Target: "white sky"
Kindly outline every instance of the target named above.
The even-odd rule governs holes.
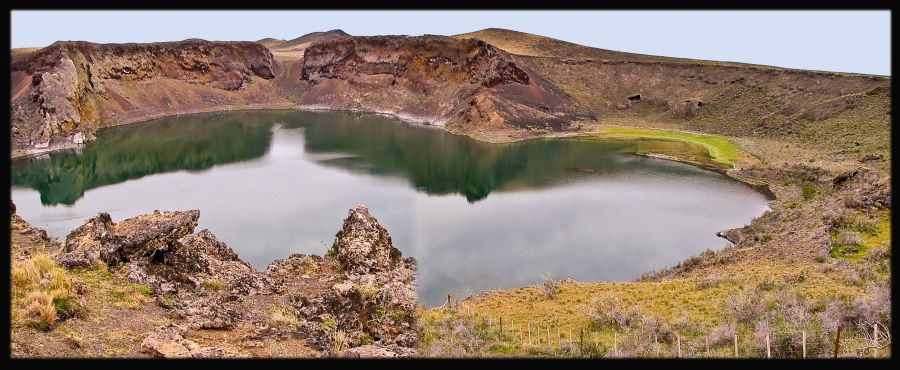
[[[421,34],[451,35],[493,27],[510,29],[542,35],[599,48],[656,55],[749,63],[806,69],[890,75],[890,11],[13,11],[11,15],[11,47],[46,46],[57,40],[82,40],[102,43],[172,41],[194,38],[213,40],[256,40],[268,37],[290,39],[312,32],[339,29],[352,35]]]

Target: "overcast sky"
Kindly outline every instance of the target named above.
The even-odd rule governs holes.
[[[890,75],[890,11],[884,11],[613,11],[222,11],[13,11],[11,18],[11,47],[46,46],[57,40],[83,40],[102,43],[168,41],[198,38],[213,40],[256,40],[268,37],[290,39],[313,32],[340,28],[351,35],[422,34],[452,35],[493,27],[523,31],[599,48],[656,55],[760,64],[805,69]]]

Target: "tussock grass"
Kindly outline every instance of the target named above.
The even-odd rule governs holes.
[[[50,330],[58,319],[64,319],[78,315],[83,310],[79,299],[72,276],[64,269],[56,265],[54,261],[46,254],[37,254],[23,261],[13,261],[11,274],[12,286],[12,307],[15,313],[13,317],[13,324],[19,319],[27,324],[43,330]]]

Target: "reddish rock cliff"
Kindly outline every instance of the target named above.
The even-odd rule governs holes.
[[[228,104],[271,103],[280,101],[276,95],[254,88],[263,81],[274,78],[272,55],[264,46],[250,42],[213,42],[193,39],[179,42],[142,44],[97,44],[85,42],[57,42],[50,46],[11,61],[12,92],[11,97],[12,149],[39,149],[81,141],[102,126],[133,122],[158,116],[190,112],[206,108],[216,109]]]
[[[310,84],[300,99],[301,105],[314,108],[347,109],[388,113],[409,120],[443,126],[449,130],[465,133],[483,126],[517,128],[536,127],[564,130],[575,120],[593,118],[580,112],[567,94],[532,71],[522,66],[515,57],[480,40],[462,40],[438,36],[408,37],[402,36],[344,37],[314,44],[305,49],[300,79]]]

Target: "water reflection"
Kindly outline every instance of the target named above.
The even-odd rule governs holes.
[[[103,130],[98,141],[87,144],[81,152],[54,153],[44,159],[16,161],[12,169],[12,196],[22,217],[59,238],[99,212],[109,212],[115,221],[160,209],[201,209],[199,229],[208,228],[253,266],[263,270],[270,261],[296,253],[323,254],[349,208],[366,203],[404,254],[419,260],[419,298],[427,304],[440,304],[448,293],[464,295],[487,289],[515,287],[535,283],[546,273],[583,280],[616,280],[637,278],[641,273],[676,263],[703,250],[726,245],[714,232],[744,224],[767,209],[764,196],[719,174],[678,163],[628,154],[655,145],[681,145],[671,143],[540,140],[509,144],[485,144],[436,130],[402,124],[389,118],[340,113],[279,112],[238,112],[179,117]],[[701,156],[705,153],[689,146],[679,149]]]
[[[626,164],[609,160],[611,154],[625,152],[650,151],[654,146],[682,146],[679,150],[700,157],[707,155],[703,149],[677,142],[603,142],[564,140],[540,140],[509,144],[488,144],[426,128],[401,125],[389,118],[348,113],[292,112],[238,112],[205,114],[162,119],[149,123],[105,129],[99,133],[99,140],[87,144],[82,150],[55,152],[44,157],[15,160],[12,167],[12,186],[32,188],[40,192],[43,205],[73,205],[87,190],[156,174],[180,171],[203,171],[214,166],[259,158],[267,152],[271,143],[273,125],[285,128],[304,128],[306,138],[303,148],[310,153],[332,153],[337,154],[317,161],[321,164],[364,174],[404,177],[417,189],[434,195],[461,194],[470,202],[485,199],[492,191],[510,188],[541,188],[565,181],[575,172],[600,174],[623,170]],[[657,171],[671,171],[668,167],[658,165]]]

